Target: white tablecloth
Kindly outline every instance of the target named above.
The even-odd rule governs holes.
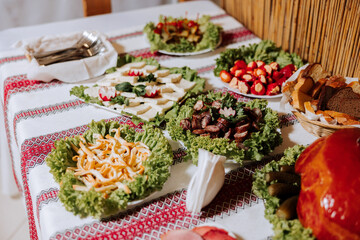
[[[136,56],[155,57],[164,67],[187,66],[196,69],[201,76],[207,79],[206,89],[222,87],[219,79],[214,76],[212,71],[215,65],[215,60],[224,49],[261,41],[257,37],[211,2],[196,1],[173,5],[169,5],[134,11],[23,28],[11,29],[0,32],[0,88],[1,98],[4,109],[4,123],[1,130],[1,172],[3,188],[7,194],[14,194],[18,188],[24,196],[29,223],[30,235],[32,239],[104,238],[138,238],[157,239],[162,233],[175,228],[190,228],[202,223],[214,221],[224,225],[244,239],[264,239],[272,235],[271,226],[263,217],[263,202],[251,193],[251,174],[254,166],[240,168],[233,164],[227,164],[227,175],[223,190],[210,206],[205,209],[202,214],[194,216],[187,212],[185,207],[186,187],[196,168],[190,162],[181,162],[182,152],[178,144],[172,142],[176,164],[172,165],[171,176],[162,190],[153,197],[151,202],[129,211],[108,222],[104,222],[89,218],[81,219],[66,211],[57,197],[58,187],[43,160],[53,146],[53,141],[59,138],[84,132],[88,123],[92,120],[111,119],[127,123],[129,119],[84,103],[69,95],[69,91],[74,85],[54,81],[47,83],[27,80],[25,73],[29,65],[21,51],[10,49],[10,45],[17,40],[44,35],[94,29],[107,34],[110,40],[117,43],[119,52],[126,52]],[[223,44],[213,52],[197,56],[185,57],[173,57],[157,54],[152,54],[142,32],[143,26],[149,21],[157,21],[159,14],[175,16],[182,16],[187,12],[189,17],[196,17],[198,13],[212,15],[212,21],[221,25],[224,29]],[[270,107],[279,111],[284,142],[273,154],[280,153],[289,146],[311,143],[316,138],[304,130],[291,113],[280,110],[279,99],[273,99],[268,101]]]

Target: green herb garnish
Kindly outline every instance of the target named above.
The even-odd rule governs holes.
[[[117,84],[115,87],[115,88],[117,91],[128,92],[132,92],[133,86],[133,85],[128,82],[122,82],[124,83]]]
[[[119,96],[117,96],[113,98],[112,97],[110,101],[111,103],[115,103],[121,105],[122,105],[126,103],[126,101],[129,101],[126,97],[118,95]]]
[[[145,76],[139,76],[138,78],[138,82],[156,82],[156,80],[155,76],[151,73],[149,75]]]
[[[132,92],[136,94],[138,96],[144,96],[146,92],[145,87],[146,89],[146,86],[141,84],[142,85],[138,85],[134,86],[131,84],[127,82],[122,82],[124,83],[117,84],[115,87],[115,88],[117,91],[128,92]]]
[[[146,89],[145,91],[146,86],[144,85],[138,85],[134,86],[132,91],[138,96],[144,96],[146,93]]]

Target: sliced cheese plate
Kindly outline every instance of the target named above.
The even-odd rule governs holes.
[[[98,80],[95,85],[89,87],[85,86],[76,86],[69,92],[73,95],[90,104],[112,112],[138,117],[142,120],[150,122],[154,120],[159,116],[164,116],[166,112],[170,109],[198,84],[194,79],[190,79],[191,81],[184,79],[183,74],[159,66],[147,64],[145,61],[137,61],[128,63],[114,70],[114,72],[104,75],[104,77]]]

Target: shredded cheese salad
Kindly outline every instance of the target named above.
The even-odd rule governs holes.
[[[72,149],[76,151],[77,155],[72,158],[77,163],[76,167],[70,167],[67,169],[75,171],[74,175],[79,177],[79,178],[86,186],[73,185],[73,189],[81,191],[88,191],[93,187],[95,191],[104,193],[106,199],[108,190],[122,189],[127,193],[131,193],[129,188],[121,182],[125,180],[133,181],[135,176],[143,174],[145,169],[142,163],[147,159],[150,154],[149,148],[144,144],[140,142],[130,143],[120,137],[121,128],[112,130],[115,132],[115,136],[106,135],[104,139],[99,133],[94,136],[96,140],[94,144],[86,142],[85,138],[81,137],[83,141],[79,143],[80,149],[73,144],[71,145]]]
[[[59,198],[63,203],[66,209],[82,217],[93,216],[97,218],[105,217],[115,214],[126,207],[129,201],[141,199],[153,192],[160,189],[170,174],[168,169],[172,163],[172,153],[170,145],[159,129],[144,127],[144,131],[138,132],[126,125],[120,125],[116,122],[93,122],[89,125],[90,129],[82,135],[58,140],[55,144],[55,149],[47,156],[46,161],[55,179],[60,185]]]

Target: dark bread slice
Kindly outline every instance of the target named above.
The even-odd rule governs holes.
[[[327,104],[330,98],[334,96],[339,89],[328,86],[323,86],[319,95],[318,101],[317,110],[320,110],[325,111],[327,108]]]
[[[316,82],[314,86],[311,90],[311,95],[314,99],[318,99],[320,93],[322,88],[325,84],[327,80],[326,78],[321,78],[323,79],[320,79]]]
[[[326,108],[333,111],[344,113],[357,118],[360,118],[360,96],[353,91],[351,87],[347,87],[341,89],[334,94],[329,100],[326,105]]]

